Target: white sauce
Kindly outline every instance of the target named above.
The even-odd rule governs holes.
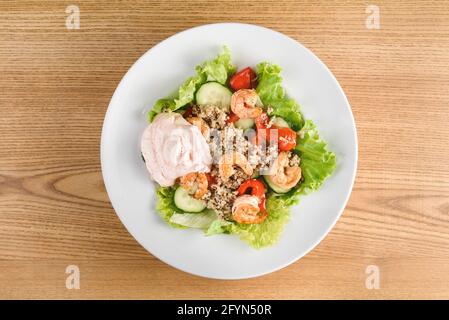
[[[192,125],[183,118],[180,114],[174,113],[160,113],[146,129],[143,134],[141,142],[141,150],[146,163],[146,166],[153,179],[162,186],[166,187],[174,185],[176,179],[185,175],[191,172],[209,172],[212,160],[208,144],[200,131],[198,127]]]

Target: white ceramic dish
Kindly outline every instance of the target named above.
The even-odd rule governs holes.
[[[114,208],[123,223],[136,240],[152,254],[173,267],[200,276],[222,279],[241,279],[263,275],[287,266],[302,257],[316,246],[336,223],[346,204],[354,182],[357,162],[357,140],[355,124],[349,104],[339,84],[327,67],[310,51],[294,40],[280,33],[259,26],[233,23],[224,23],[201,26],[181,32],[163,41],[149,50],[131,67],[118,86],[111,100],[104,122],[101,140],[101,160],[103,176],[107,191]],[[333,175],[327,180],[319,191],[303,197],[300,204],[292,208],[291,220],[285,227],[284,233],[276,245],[260,250],[254,250],[235,236],[223,235],[207,237],[200,231],[191,229],[183,230],[174,229],[165,224],[155,211],[155,188],[149,178],[140,154],[140,142],[141,134],[146,126],[146,114],[157,99],[168,95],[175,91],[188,76],[193,75],[195,65],[214,57],[225,43],[230,48],[234,63],[240,68],[266,61],[277,63],[283,68],[283,84],[288,94],[299,102],[305,117],[314,121],[321,135],[329,144],[329,149],[335,152],[337,157],[337,167]]]

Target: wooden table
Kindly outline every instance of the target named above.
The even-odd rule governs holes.
[[[73,1],[80,8],[80,29],[66,29],[68,1],[1,1],[0,7],[0,298],[356,298],[449,298],[449,3],[442,1],[395,2],[391,1],[300,2],[291,0],[221,2],[213,5],[206,1],[135,1],[128,3],[109,1]],[[102,181],[99,156],[100,136],[103,118],[110,99],[120,79],[135,60],[151,47],[172,34],[197,25],[230,20],[258,24],[280,31],[296,39],[315,52],[330,68],[341,84],[352,106],[357,125],[359,141],[359,164],[355,186],[347,208],[334,229],[319,246],[304,258],[282,270],[259,278],[240,281],[216,281],[189,275],[166,265],[146,252],[123,227],[111,206]],[[80,270],[80,289],[66,289],[67,265],[77,265]],[[380,29],[368,29],[366,24],[368,4],[376,4],[380,10]],[[366,288],[367,269],[371,264],[380,271],[380,289]]]

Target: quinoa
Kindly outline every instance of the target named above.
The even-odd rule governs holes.
[[[210,188],[206,194],[203,199],[206,203],[207,208],[215,210],[220,218],[225,219],[229,218],[231,211],[232,202],[233,203],[237,196],[237,192],[218,184],[212,184]]]
[[[237,168],[234,173],[227,181],[223,181],[219,176],[218,167],[219,160],[225,153],[233,151],[241,152],[243,154],[247,153],[248,147],[248,143],[243,134],[243,130],[234,127],[234,125],[227,123],[228,117],[227,113],[221,108],[213,105],[203,106],[195,106],[192,107],[192,114],[203,119],[210,128],[210,136],[207,140],[213,160],[213,164],[211,170],[211,174],[215,180],[207,192],[202,198],[206,203],[207,208],[215,210],[220,218],[225,219],[230,217],[232,205],[237,196],[237,189],[242,182],[249,177]]]
[[[244,133],[242,129],[235,128],[231,123],[220,130],[216,129],[212,129],[210,133],[210,138],[208,141],[209,146],[214,163],[218,163],[221,156],[232,151],[235,151],[244,154],[246,157],[248,154],[248,150],[249,142],[245,138]]]
[[[292,152],[289,152],[289,166],[293,167],[295,166],[299,166],[300,164],[300,157],[296,154]]]
[[[247,175],[241,170],[236,168],[234,174],[225,182],[219,175],[217,166],[213,166],[211,173],[215,177],[215,181],[210,187],[209,191],[205,195],[203,199],[206,203],[207,207],[216,211],[221,218],[225,219],[229,217],[231,210],[232,205],[238,194],[237,190],[240,185],[246,180],[251,177]]]
[[[226,123],[228,116],[223,108],[214,105],[200,106],[196,105],[192,107],[192,114],[202,118],[206,122],[210,128],[215,129],[222,129],[228,124]]]
[[[210,136],[206,139],[210,149],[213,160],[210,174],[214,179],[214,183],[209,186],[209,190],[201,199],[205,201],[207,208],[212,209],[216,212],[221,219],[229,219],[231,215],[232,206],[238,195],[237,188],[245,181],[252,178],[236,165],[230,178],[225,181],[220,177],[218,165],[222,156],[230,152],[237,152],[242,154],[247,157],[249,163],[253,169],[253,173],[267,174],[269,169],[278,156],[278,147],[277,143],[266,146],[253,143],[253,137],[254,131],[249,132],[235,127],[233,123],[227,123],[228,116],[222,108],[211,105],[207,106],[192,106],[192,114],[204,120],[210,129]],[[289,151],[289,164],[292,166],[298,166],[300,162],[300,158],[295,154]],[[275,118],[273,117],[266,127],[271,127]],[[267,112],[272,113],[272,108],[268,108]]]
[[[256,168],[261,173],[267,173],[272,164],[276,159],[278,156],[278,148],[276,144],[272,145],[271,145],[266,148],[259,146],[255,146],[255,149],[257,152],[256,156],[258,159],[257,163]]]

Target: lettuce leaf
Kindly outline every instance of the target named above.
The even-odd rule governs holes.
[[[174,110],[176,105],[173,99],[159,99],[154,106],[152,110],[150,110],[148,114],[147,120],[151,123],[156,115],[165,110]]]
[[[332,174],[336,166],[336,158],[335,154],[327,149],[327,143],[319,137],[318,130],[311,120],[307,120],[300,132],[299,136],[303,136],[303,138],[298,138],[295,150],[300,155],[301,161],[300,165],[304,179],[304,180],[299,186],[299,194],[305,194],[317,190],[322,184],[326,178]]]
[[[230,51],[228,47],[224,46],[223,52],[217,56],[214,60],[208,61],[196,67],[197,74],[205,76],[206,81],[215,81],[220,83],[225,84],[229,75],[235,72],[236,69],[232,62]]]
[[[282,86],[282,78],[280,75],[281,70],[280,66],[266,62],[262,62],[257,65],[257,75],[258,85],[256,89],[262,101],[267,104],[271,103],[273,101],[277,101],[282,100],[285,96],[285,92]]]
[[[164,221],[173,227],[180,228],[186,228],[179,224],[175,223],[170,220],[173,215],[179,213],[183,213],[174,205],[174,192],[175,192],[174,188],[168,187],[159,187],[156,193],[157,199],[156,210]]]
[[[235,72],[235,67],[232,63],[231,55],[229,50],[225,45],[222,53],[218,54],[216,58],[212,60],[204,62],[204,63],[196,67],[196,75],[188,78],[180,87],[176,98],[169,98],[159,99],[154,106],[152,110],[149,111],[147,119],[151,123],[156,115],[162,112],[179,110],[181,108],[194,101],[196,92],[201,85],[209,81],[216,81],[225,84],[229,75]]]
[[[300,107],[295,100],[287,97],[284,89],[282,86],[281,68],[277,65],[266,62],[263,62],[257,65],[257,75],[258,85],[256,89],[264,105],[269,106],[273,109],[272,115],[278,116],[284,119],[294,131],[300,130],[304,123],[304,121],[300,111]]]
[[[215,211],[211,210],[204,210],[203,212],[197,213],[175,213],[170,217],[170,222],[178,224],[186,227],[195,228],[206,229],[210,226],[212,222],[216,221],[217,217]]]
[[[181,86],[178,91],[178,98],[174,99],[175,106],[170,110],[175,111],[181,108],[194,100],[195,93],[199,88],[203,84],[207,81],[205,81],[206,77],[202,74],[198,74],[187,79]]]
[[[303,181],[287,193],[274,195],[286,206],[291,206],[297,204],[299,201],[299,196],[304,195],[319,189],[327,177],[331,175],[335,169],[336,165],[336,158],[334,153],[328,150],[326,142],[320,138],[316,127],[311,120],[307,120],[299,133],[296,146],[294,150],[300,156],[301,160],[300,166],[302,171]]]
[[[237,234],[240,238],[254,248],[258,249],[264,247],[272,245],[276,243],[282,232],[285,224],[289,221],[290,214],[289,209],[284,200],[280,199],[273,194],[267,198],[266,207],[269,213],[269,215],[263,223],[259,224],[245,224],[233,223],[227,226],[229,233]]]
[[[212,222],[208,228],[205,233],[208,236],[224,233],[230,233],[230,228],[233,223],[234,222],[227,221],[220,219],[216,219],[216,220]]]

